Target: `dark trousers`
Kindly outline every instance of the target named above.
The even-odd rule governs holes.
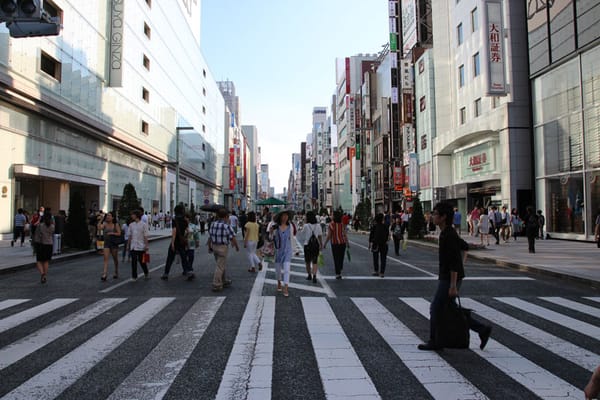
[[[535,253],[535,241],[537,236],[534,234],[528,233],[527,236],[528,244],[528,248],[530,253]]]
[[[441,311],[445,308],[448,303],[451,303],[457,306],[455,298],[450,298],[448,295],[451,281],[447,280],[439,280],[437,289],[433,300],[430,305],[430,341],[433,343],[435,339],[436,331],[437,326]],[[486,327],[486,326],[471,316],[468,321],[469,327],[472,330],[478,333],[482,333]],[[462,281],[457,281],[457,288],[460,288]]]
[[[373,259],[374,271],[383,274],[385,273],[386,266],[386,262],[388,250],[388,245],[386,244],[382,246],[377,246],[378,250],[379,251],[373,252]]]
[[[181,259],[181,263],[184,274],[185,273],[191,272],[190,264],[189,264],[186,250],[182,248],[176,248],[174,252],[170,244],[169,244],[168,248],[167,259],[165,263],[165,267],[164,274],[169,275],[171,267],[177,254],[179,254]]]
[[[395,253],[397,255],[399,255],[400,246],[401,238],[400,236],[392,235],[393,237]]]
[[[137,279],[137,263],[139,262],[143,271],[145,275],[148,275],[149,271],[148,270],[147,264],[142,262],[142,258],[145,251],[133,250],[130,251],[131,255],[131,258],[132,276],[133,279]]]
[[[492,233],[494,237],[496,240],[496,244],[499,244],[500,237],[499,234],[500,230],[500,226],[498,226],[494,224],[492,229]]]
[[[24,242],[25,234],[23,226],[16,226],[14,227],[13,238],[13,243],[14,241],[15,243],[20,236],[21,242],[21,246]]]
[[[334,259],[335,273],[336,275],[340,275],[343,268],[343,263],[345,254],[346,244],[332,244],[331,246],[333,258]]]

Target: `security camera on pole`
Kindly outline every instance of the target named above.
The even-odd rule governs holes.
[[[0,0],[0,22],[5,22],[11,37],[16,38],[56,35],[60,33],[61,26],[59,17],[51,17],[43,8],[43,0]]]

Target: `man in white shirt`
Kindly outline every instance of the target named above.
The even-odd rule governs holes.
[[[141,218],[140,216],[141,221],[147,225],[148,225],[149,221],[148,220],[148,215],[145,213],[143,208],[140,208],[141,214]]]
[[[137,280],[137,263],[139,262],[147,280],[149,277],[149,273],[147,265],[143,260],[143,256],[148,250],[148,225],[141,221],[142,212],[138,210],[134,210],[131,214],[132,221],[129,225],[128,234],[129,232],[129,240],[127,245],[130,250],[132,264],[132,279]]]

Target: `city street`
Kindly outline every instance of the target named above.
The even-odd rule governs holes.
[[[194,282],[182,278],[180,265],[174,264],[168,281],[161,280],[168,242],[160,239],[151,243],[150,279],[130,280],[130,264],[121,265],[119,279],[113,281],[111,263],[108,282],[101,282],[102,257],[96,254],[51,263],[47,284],[41,286],[36,269],[25,269],[0,275],[0,399],[8,399],[288,399],[489,399],[583,398],[582,390],[595,366],[600,365],[600,290],[580,282],[507,268],[469,258],[461,293],[463,305],[474,310],[478,318],[493,325],[492,338],[482,352],[477,334],[472,331],[470,350],[447,349],[440,352],[422,352],[415,347],[429,337],[428,308],[437,283],[437,247],[410,246],[395,257],[391,241],[385,278],[372,276],[372,261],[365,235],[351,234],[351,261],[345,260],[342,280],[335,279],[330,248],[325,249],[325,266],[321,268],[317,283],[307,281],[302,255],[293,259],[289,298],[276,291],[275,275],[272,264],[255,274],[247,272],[245,252],[230,249],[229,270],[233,285],[218,294],[210,290],[215,261],[203,245],[196,253]]]

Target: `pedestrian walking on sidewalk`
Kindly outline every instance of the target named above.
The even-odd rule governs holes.
[[[278,213],[275,218],[275,224],[271,225],[269,233],[275,245],[275,265],[277,281],[277,291],[282,291],[284,296],[288,297],[291,263],[293,251],[293,225],[292,225],[289,211],[285,210]]]
[[[457,306],[455,301],[461,286],[462,281],[465,276],[463,263],[468,249],[468,244],[462,239],[458,235],[452,227],[453,215],[453,209],[450,203],[442,202],[435,205],[433,211],[434,223],[439,226],[441,232],[439,236],[439,259],[438,286],[430,307],[430,338],[426,343],[417,345],[419,350],[442,350],[442,345],[436,341],[436,331],[441,313],[448,305]],[[479,334],[481,351],[485,348],[490,336],[492,328],[469,316],[468,321],[469,328]]]
[[[244,227],[244,247],[246,250],[249,263],[248,272],[255,273],[258,266],[259,271],[262,270],[262,264],[260,259],[257,254],[257,247],[259,240],[260,227],[256,221],[256,213],[251,211],[246,216],[247,220]]]
[[[338,211],[334,211],[333,216],[333,221],[329,224],[327,236],[323,247],[326,247],[327,243],[331,241],[331,248],[335,269],[336,279],[342,279],[342,275],[343,265],[346,248],[348,241],[342,220],[342,214]]]
[[[114,212],[107,212],[104,216],[103,220],[99,225],[99,230],[103,231],[104,236],[103,257],[103,272],[101,276],[102,282],[107,280],[109,258],[112,257],[114,265],[114,269],[113,280],[118,278],[119,261],[118,258],[118,247],[121,242],[122,234],[120,226],[114,217]]]
[[[459,235],[461,235],[461,234],[462,214],[459,211],[457,207],[454,208],[453,226]]]
[[[537,210],[537,214],[539,230],[539,239],[543,240],[545,237],[544,230],[545,222],[545,218],[543,214],[542,215],[542,210]]]
[[[315,213],[309,210],[306,214],[306,223],[303,228],[303,241],[304,257],[306,269],[308,275],[306,279],[311,280],[314,283],[318,282],[316,276],[318,268],[318,259],[323,243],[323,233],[320,225],[317,220]]]
[[[226,209],[222,208],[217,211],[217,220],[210,223],[208,232],[209,236],[208,243],[209,252],[213,253],[216,263],[216,268],[213,278],[212,289],[215,293],[221,291],[225,288],[231,286],[231,280],[227,278],[226,266],[228,252],[228,248],[231,243],[239,253],[239,247],[233,230],[228,223],[229,219],[229,215]]]
[[[479,219],[479,223],[477,224],[481,241],[481,245],[483,246],[485,241],[485,245],[489,246],[490,219],[489,220],[488,212],[486,208],[482,208]]]
[[[147,280],[149,277],[149,272],[147,264],[144,259],[144,255],[148,250],[148,225],[141,221],[142,212],[139,210],[134,210],[131,214],[131,218],[132,222],[129,225],[129,240],[127,244],[131,255],[132,280],[137,280],[137,264],[139,262]]]
[[[369,238],[369,249],[372,253],[374,271],[372,275],[384,278],[385,273],[388,248],[388,242],[390,234],[388,227],[384,222],[384,216],[382,213],[378,213],[375,217],[375,223],[370,231]]]
[[[538,236],[539,230],[539,223],[538,218],[534,211],[532,207],[527,207],[527,213],[524,220],[525,224],[526,236],[527,236],[529,253],[535,253],[535,241]]]
[[[52,254],[54,227],[52,216],[48,210],[41,218],[40,222],[38,223],[33,242],[36,248],[35,250],[36,254],[36,266],[41,276],[41,284],[46,284],[47,280],[48,269]]]
[[[175,217],[173,221],[171,233],[171,240],[168,247],[167,258],[165,264],[165,269],[161,279],[168,280],[169,273],[176,256],[179,255],[184,274],[188,280],[194,280],[194,274],[188,261],[187,248],[188,250],[188,242],[186,236],[186,232],[188,228],[188,222],[184,216],[185,211],[183,205],[177,205],[174,210]]]
[[[14,218],[14,225],[13,238],[11,242],[11,247],[13,247],[15,243],[20,237],[20,244],[22,248],[24,242],[25,236],[25,226],[27,223],[27,219],[22,208],[19,208]]]

